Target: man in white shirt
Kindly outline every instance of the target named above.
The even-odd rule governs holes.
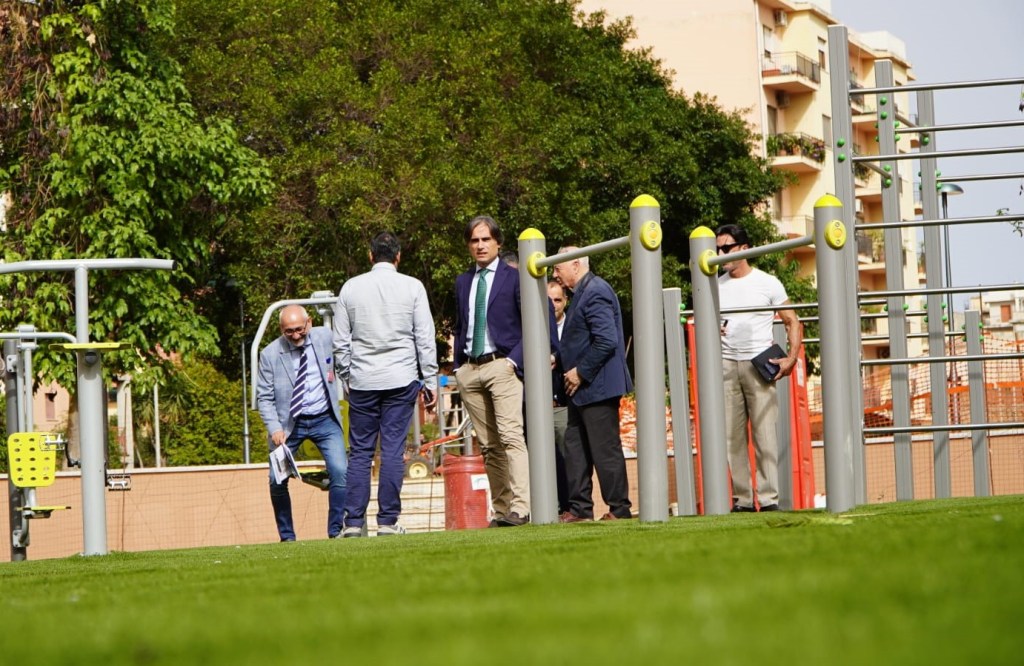
[[[802,326],[793,309],[777,311],[786,329],[789,350],[787,355],[769,361],[780,369],[772,382],[766,382],[750,361],[773,344],[772,328],[775,314],[772,310],[748,313],[722,313],[722,335],[727,441],[733,492],[733,512],[774,511],[778,511],[778,445],[776,431],[778,411],[774,381],[791,373],[796,365],[802,340]],[[753,307],[772,307],[790,303],[784,287],[777,278],[751,266],[744,258],[723,264],[719,282],[720,310]],[[730,224],[719,228],[715,234],[719,255],[750,248],[748,236],[741,226]],[[757,465],[756,506],[749,462],[747,428],[748,420],[751,428]]]
[[[397,523],[401,508],[400,494],[403,482],[405,441],[418,396],[422,392],[426,409],[432,409],[436,400],[438,366],[436,352],[435,329],[425,289],[420,281],[396,271],[401,257],[399,240],[390,232],[382,232],[373,239],[370,250],[371,270],[347,281],[341,288],[335,310],[333,343],[337,370],[348,395],[350,427],[349,439],[350,455],[343,537],[357,537],[365,534],[365,514],[370,498],[371,463],[380,437],[381,460],[378,481],[378,536],[401,534],[405,532]]]

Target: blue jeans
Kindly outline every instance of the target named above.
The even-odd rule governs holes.
[[[394,389],[371,391],[351,389],[349,397],[350,448],[351,462],[348,493],[345,506],[345,526],[363,527],[371,492],[371,464],[380,437],[381,465],[378,477],[378,525],[395,525],[401,512],[401,493],[405,469],[404,453],[407,435],[421,383],[416,380],[408,386]]]
[[[327,411],[323,415],[299,417],[285,444],[294,454],[301,444],[308,439],[316,445],[324,460],[329,477],[329,503],[327,531],[329,537],[335,537],[341,532],[343,523],[343,509],[346,498],[346,481],[348,464],[345,449],[342,429],[331,412]],[[286,480],[280,484],[275,483],[272,470],[270,476],[270,494],[279,535],[282,540],[294,540],[295,536],[290,497]]]

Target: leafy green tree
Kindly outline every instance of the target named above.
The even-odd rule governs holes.
[[[545,233],[550,253],[563,244],[587,244],[628,234],[628,204],[640,193],[652,194],[661,203],[665,236],[665,286],[686,286],[689,233],[697,226],[741,222],[759,242],[776,233],[761,206],[783,183],[763,159],[751,156],[753,136],[738,114],[721,110],[712,99],[672,91],[666,71],[646,53],[624,49],[632,31],[628,23],[605,24],[602,15],[583,16],[572,1],[544,0],[260,0],[179,0],[179,25],[170,49],[183,64],[187,85],[202,114],[233,117],[246,143],[269,161],[278,187],[273,203],[226,233],[214,263],[219,274],[234,276],[243,287],[247,310],[260,312],[275,299],[305,296],[315,289],[336,289],[347,276],[367,269],[366,242],[380,228],[399,232],[404,244],[402,269],[425,282],[441,332],[450,328],[454,314],[453,281],[469,264],[461,227],[476,213],[492,213],[506,231],[506,246],[514,249],[519,232],[533,226]],[[629,310],[629,258],[621,251],[596,258],[596,269],[613,282]],[[209,311],[231,312],[213,294]]]
[[[104,355],[105,366],[113,372],[134,371],[165,359],[162,349],[186,356],[217,353],[217,332],[195,307],[205,283],[199,281],[224,231],[242,223],[247,210],[265,200],[271,190],[267,167],[254,151],[241,145],[230,122],[207,113],[200,119],[190,101],[179,66],[161,46],[172,34],[174,6],[171,0],[57,0],[39,3],[7,2],[0,7],[0,60],[5,66],[0,95],[0,192],[10,191],[12,202],[3,239],[3,261],[122,257],[166,258],[176,261],[176,271],[93,272],[90,277],[90,339],[127,342],[127,349]],[[74,277],[70,273],[0,275],[4,306],[0,311],[0,327],[7,329],[26,321],[41,330],[73,331]],[[70,354],[39,351],[36,369],[73,390],[75,370]]]

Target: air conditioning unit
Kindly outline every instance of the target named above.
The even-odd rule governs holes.
[[[775,10],[773,14],[775,25],[778,27],[784,27],[788,25],[788,16],[786,12],[782,10]]]
[[[776,91],[776,105],[778,109],[787,108],[791,102],[791,98],[789,93],[785,91]]]

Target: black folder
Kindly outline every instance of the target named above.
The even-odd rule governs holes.
[[[773,344],[772,346],[752,359],[751,362],[763,379],[767,382],[771,383],[776,377],[780,371],[780,367],[770,362],[771,359],[776,359],[783,358],[787,356],[786,352],[777,344]]]

